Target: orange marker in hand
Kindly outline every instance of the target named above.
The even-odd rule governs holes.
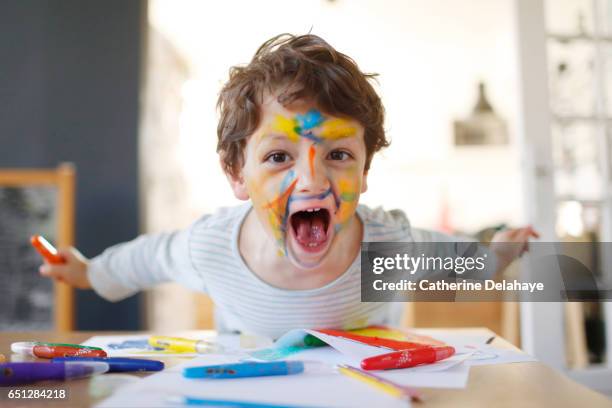
[[[61,264],[67,262],[58,252],[55,247],[48,242],[45,238],[39,235],[35,235],[31,237],[30,241],[33,246],[48,263],[53,264]]]

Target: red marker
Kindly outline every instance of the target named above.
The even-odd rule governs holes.
[[[35,235],[31,237],[30,241],[33,246],[48,263],[53,264],[61,264],[67,262],[58,252],[55,247],[48,242],[45,238],[39,235]]]
[[[25,355],[29,355],[41,358],[74,357],[107,357],[107,353],[101,348],[73,344],[57,343],[31,342],[19,342],[11,344],[11,350],[15,353]]]
[[[381,370],[407,368],[422,364],[430,364],[440,360],[445,359],[451,356],[455,353],[455,348],[447,345],[442,347],[430,347],[411,350],[403,350],[364,359],[361,363],[361,367],[365,370]]]

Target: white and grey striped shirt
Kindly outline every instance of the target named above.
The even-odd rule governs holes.
[[[308,290],[288,290],[274,287],[258,278],[247,266],[239,252],[238,238],[241,225],[252,207],[249,203],[237,207],[220,209],[216,214],[203,216],[188,229],[173,233],[142,236],[132,241],[111,247],[91,261],[88,271],[89,278],[95,291],[107,300],[116,301],[162,282],[175,281],[195,290],[207,293],[215,304],[215,319],[218,330],[254,333],[276,338],[293,328],[352,328],[375,324],[396,324],[402,303],[361,302],[360,260],[359,255],[345,273],[332,282],[322,287]],[[394,241],[437,241],[450,239],[440,234],[412,229],[404,213],[397,210],[385,211],[380,208],[373,209],[360,205],[357,210],[364,227],[363,242]]]

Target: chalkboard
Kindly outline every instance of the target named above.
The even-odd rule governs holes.
[[[48,330],[53,329],[53,308],[54,294],[52,281],[39,275],[38,268],[42,261],[40,256],[29,243],[30,235],[41,234],[54,243],[56,239],[57,221],[57,189],[52,186],[29,186],[27,187],[0,187],[0,330],[9,331]]]

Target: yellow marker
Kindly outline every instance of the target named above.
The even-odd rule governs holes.
[[[154,347],[168,349],[166,350],[181,353],[212,353],[221,351],[220,346],[204,340],[195,340],[183,338],[162,336],[151,336],[148,341],[149,345]]]
[[[370,373],[367,373],[357,368],[346,365],[338,365],[337,367],[338,371],[342,374],[360,381],[376,388],[392,396],[403,399],[421,400],[421,396],[419,392],[412,388],[399,385]]]
[[[0,354],[0,363],[2,363],[6,361],[6,359],[4,355],[2,354]]]

